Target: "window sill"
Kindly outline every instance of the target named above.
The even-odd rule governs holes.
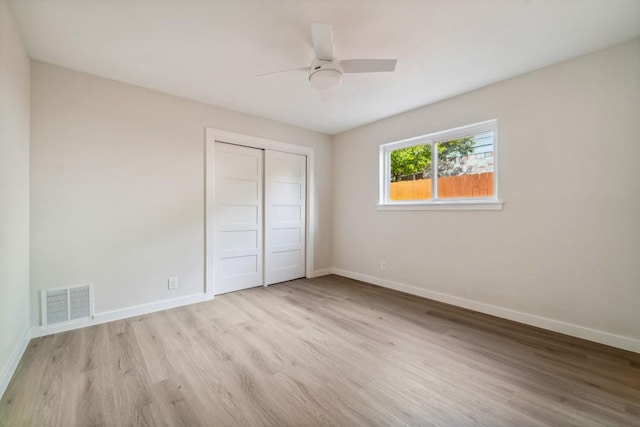
[[[425,202],[393,203],[377,205],[377,210],[503,210],[503,202],[498,200],[483,200],[481,201],[447,201]]]

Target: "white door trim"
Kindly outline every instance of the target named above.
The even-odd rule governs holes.
[[[215,257],[215,246],[214,242],[215,224],[215,141],[222,142],[256,148],[265,149],[303,155],[307,157],[307,169],[306,192],[307,196],[306,207],[306,278],[312,277],[314,270],[314,260],[315,200],[314,172],[315,168],[315,150],[311,147],[303,146],[247,135],[206,127],[205,144],[205,239],[205,292],[210,300],[214,297],[215,275],[212,268]]]

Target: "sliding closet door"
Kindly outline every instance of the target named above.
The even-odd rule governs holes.
[[[298,278],[305,276],[305,233],[306,171],[306,156],[266,150],[265,155],[265,284],[268,285]]]
[[[216,142],[215,163],[215,265],[214,270],[215,278],[214,293],[219,294],[263,285],[263,221],[262,217],[263,205],[263,150]]]

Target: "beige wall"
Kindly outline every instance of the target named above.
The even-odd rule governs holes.
[[[640,39],[528,74],[332,137],[296,128],[38,62],[32,62],[31,231],[32,324],[39,324],[38,289],[94,282],[97,313],[203,292],[204,128],[208,126],[316,148],[317,219],[315,269],[334,267],[342,270],[599,331],[640,339],[638,302],[640,298],[640,224],[640,167],[640,120]],[[486,212],[377,211],[379,144],[493,118],[499,120],[500,188],[504,211]],[[178,275],[181,288],[169,292],[165,282],[170,275]],[[381,259],[387,262],[387,272],[377,269]]]
[[[341,269],[448,295],[640,340],[640,38],[615,47],[543,69],[335,136],[333,143],[333,266]],[[378,150],[380,144],[494,118],[498,119],[500,183],[500,196],[505,202],[504,211],[376,211],[378,192]],[[380,260],[386,260],[386,273],[378,270]]]
[[[10,371],[13,359],[18,353],[29,326],[29,154],[30,64],[6,0],[0,0],[0,396]]]
[[[331,152],[330,137],[321,134],[234,112],[39,62],[32,62],[32,251],[32,325],[40,324],[37,290],[91,282],[95,285],[95,308],[98,313],[204,292],[204,172],[205,126],[286,142],[313,147],[316,155],[316,219],[315,269],[330,268],[331,256],[330,168]],[[167,278],[174,275],[179,277],[179,290],[167,291]]]

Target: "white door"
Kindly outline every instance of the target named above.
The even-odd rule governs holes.
[[[266,150],[265,155],[265,285],[291,280],[305,276],[305,234],[306,168],[306,156]]]
[[[214,294],[220,294],[263,285],[263,232],[262,221],[263,199],[263,150],[216,142],[215,161],[215,274]]]

